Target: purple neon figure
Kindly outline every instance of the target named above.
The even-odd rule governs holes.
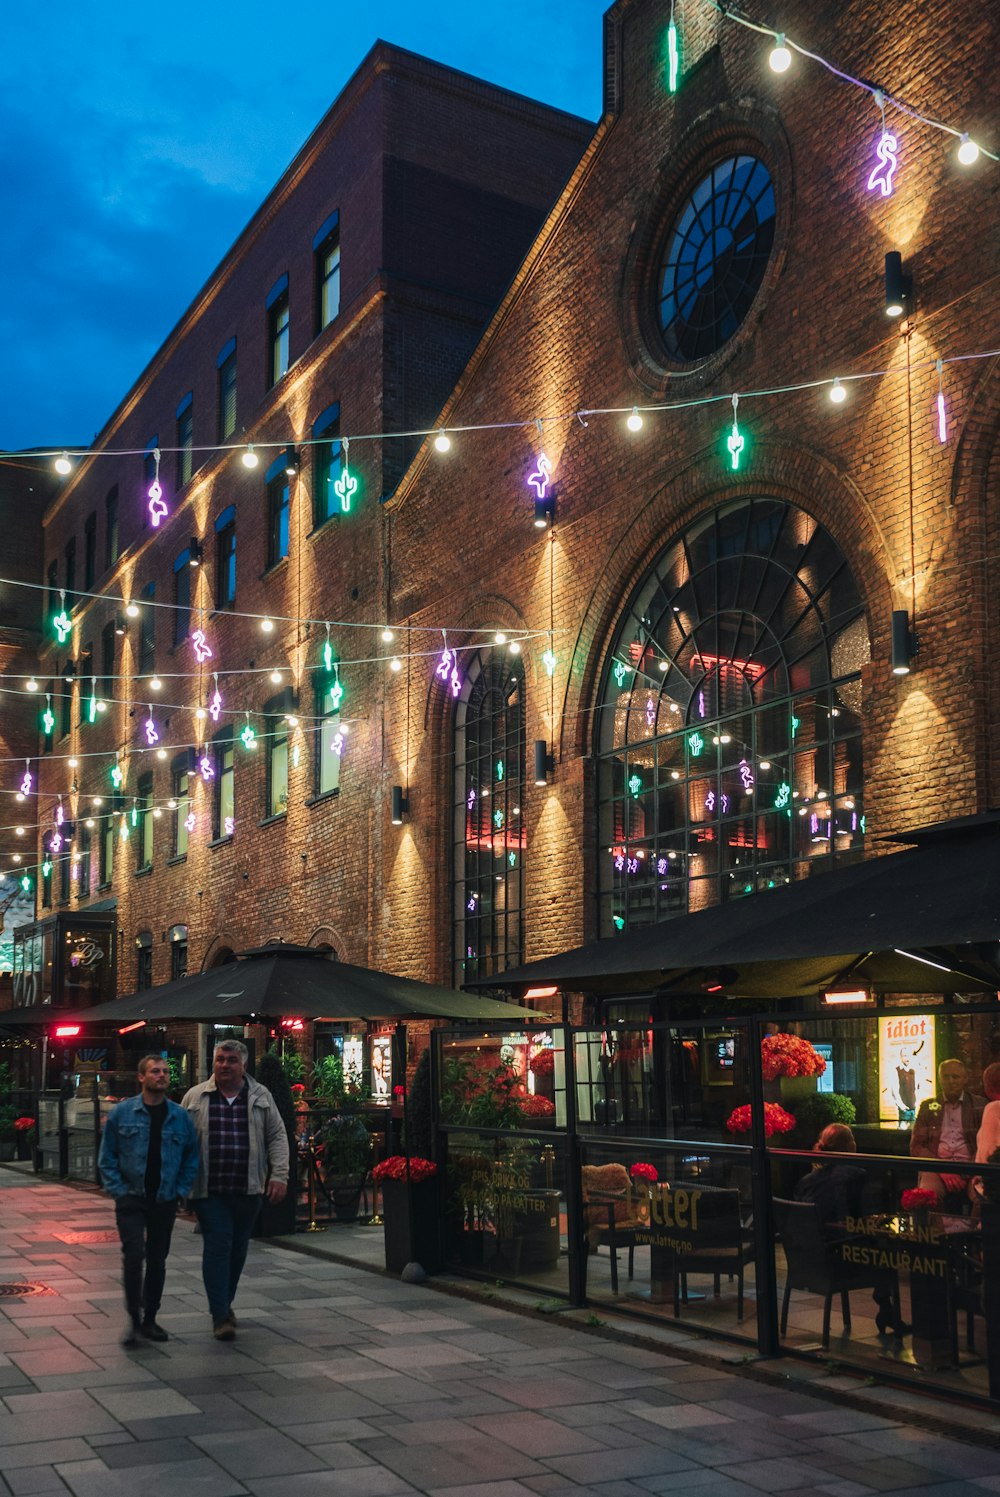
[[[538,457],[536,470],[529,474],[527,480],[528,485],[534,488],[537,498],[541,500],[546,497],[551,478],[551,463],[544,452]]]
[[[202,663],[213,656],[213,651],[207,644],[205,635],[203,631],[199,629],[194,631],[192,635],[191,640],[198,662]]]
[[[879,188],[883,197],[891,196],[893,184],[892,178],[897,165],[897,139],[891,132],[883,130],[876,147],[877,162],[870,173],[867,183],[869,192]]]

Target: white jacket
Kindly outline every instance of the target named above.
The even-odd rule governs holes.
[[[287,1183],[289,1172],[289,1155],[286,1129],[270,1091],[247,1074],[249,1140],[248,1195],[263,1195],[269,1177]],[[201,1158],[197,1177],[190,1193],[190,1199],[205,1198],[208,1192],[210,1096],[218,1091],[214,1078],[188,1089],[180,1104],[192,1115],[201,1148]]]

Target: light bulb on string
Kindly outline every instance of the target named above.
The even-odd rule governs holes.
[[[514,640],[509,643],[508,649],[509,653],[516,656],[520,654],[522,650],[521,644],[518,640]]]
[[[739,395],[735,393],[732,396],[733,418],[732,427],[726,441],[726,446],[730,457],[731,471],[739,470],[741,456],[745,448],[745,439],[739,429],[737,415],[738,415]]]
[[[889,197],[893,189],[893,175],[897,166],[897,141],[895,135],[887,129],[885,118],[885,94],[879,89],[872,90],[874,100],[881,113],[881,130],[876,145],[876,163],[869,175],[866,188],[870,191],[879,189],[883,197]]]
[[[259,464],[259,458],[255,451],[252,443],[249,443],[242,455],[242,463],[246,468],[251,470],[256,468]]]
[[[967,133],[963,132],[960,137],[960,143],[957,153],[958,162],[967,167],[973,165],[979,159],[980,149],[976,142],[971,139]]]
[[[939,442],[945,444],[948,438],[946,405],[943,390],[943,361],[939,358],[935,363],[938,379],[938,390],[936,398],[937,431]]]
[[[847,398],[847,391],[839,378],[835,378],[829,392],[829,397],[831,402],[838,405],[844,403]]]
[[[32,676],[26,681],[26,689],[28,692],[35,693],[39,690],[39,682]]]
[[[260,626],[261,632],[268,634],[272,633],[275,627],[273,620],[269,617],[265,617],[260,620]]]
[[[389,644],[393,642],[395,638],[395,635],[393,630],[387,626],[381,631],[380,638],[382,643]]]
[[[168,507],[163,498],[163,491],[159,479],[159,471],[161,454],[159,447],[154,447],[152,454],[154,465],[154,475],[148,491],[148,506],[150,522],[154,528],[158,528],[161,522],[168,513]]]
[[[631,413],[627,419],[626,423],[629,430],[633,432],[637,432],[642,429],[643,423],[643,419],[636,406],[633,406]]]
[[[130,601],[126,606],[125,611],[127,618],[134,619],[138,617],[140,613],[139,605],[133,601]]]
[[[434,447],[439,453],[444,453],[450,450],[451,444],[450,438],[445,430],[441,429],[437,434],[434,440]]]
[[[75,756],[71,756],[67,761],[69,767],[75,769],[78,765],[78,760]]]
[[[394,673],[399,673],[402,669],[402,662],[398,656],[393,656],[390,662],[390,670]]]
[[[774,45],[769,55],[769,65],[772,71],[777,74],[782,74],[788,71],[792,61],[792,54],[785,42],[785,34],[779,32],[774,35]]]
[[[68,476],[72,471],[72,464],[70,460],[68,452],[64,451],[59,457],[55,459],[54,466],[56,472],[61,476]]]
[[[149,682],[150,691],[159,692],[162,688],[162,682],[158,676],[154,675]]]
[[[279,685],[283,682],[283,676],[281,670],[277,668],[271,670],[269,677],[272,684]]]

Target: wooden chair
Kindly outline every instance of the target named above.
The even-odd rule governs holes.
[[[640,1227],[648,1231],[648,1224],[632,1214],[632,1195],[630,1178],[624,1165],[614,1163],[602,1165],[583,1165],[581,1171],[581,1187],[588,1252],[594,1252],[605,1242],[609,1248],[612,1292],[617,1295],[619,1290],[617,1249],[628,1247],[628,1278],[632,1279],[634,1266],[635,1233]]]
[[[670,1227],[670,1236],[682,1244],[690,1244],[690,1251],[675,1251],[674,1256],[674,1315],[679,1317],[681,1302],[687,1300],[687,1278],[690,1273],[711,1274],[714,1280],[714,1297],[719,1298],[722,1272],[737,1280],[737,1319],[744,1319],[744,1266],[754,1259],[753,1233],[743,1222],[739,1190],[735,1189],[695,1188],[691,1193],[697,1204],[697,1214],[690,1226]]]
[[[824,1350],[829,1349],[831,1308],[834,1295],[840,1293],[844,1330],[851,1330],[850,1289],[875,1288],[888,1284],[886,1269],[867,1270],[847,1263],[839,1256],[836,1243],[831,1241],[825,1230],[815,1203],[784,1200],[774,1197],[773,1208],[777,1232],[785,1251],[786,1274],[780,1321],[780,1335],[786,1334],[791,1291],[795,1289],[824,1296],[822,1344]],[[898,1287],[894,1294],[898,1306]]]

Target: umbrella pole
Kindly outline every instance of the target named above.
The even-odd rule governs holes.
[[[309,1221],[305,1231],[310,1232],[321,1232],[326,1230],[325,1226],[318,1224],[315,1217],[316,1203],[316,1193],[315,1164],[316,1154],[315,1135],[311,1132],[308,1137],[307,1148],[307,1178]]]

